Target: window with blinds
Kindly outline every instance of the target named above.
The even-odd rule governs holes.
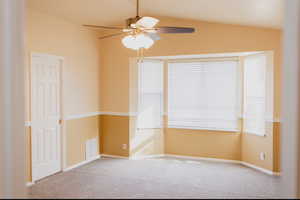
[[[179,128],[213,130],[238,131],[239,93],[238,81],[239,77],[238,72],[238,61],[205,61],[203,62],[183,62],[169,63],[168,70],[168,127],[173,128]]]
[[[261,136],[265,135],[265,126],[266,104],[266,69],[267,63],[266,57],[263,53],[258,55],[247,56],[244,61],[244,132]]]
[[[162,128],[162,124],[163,120],[162,121],[163,109],[163,62],[157,61],[153,61],[145,60],[139,64],[139,75],[138,110],[138,115],[137,128],[141,129],[145,129]]]

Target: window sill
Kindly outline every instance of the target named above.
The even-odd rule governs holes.
[[[235,129],[228,129],[212,128],[206,128],[192,127],[176,126],[169,126],[166,128],[173,129],[181,129],[196,130],[212,131],[228,132],[240,133],[242,131]]]
[[[261,137],[265,137],[268,135],[264,134],[259,134],[252,132],[248,132],[250,131],[246,132],[247,131],[244,132],[242,133],[244,134],[253,135],[254,136]]]

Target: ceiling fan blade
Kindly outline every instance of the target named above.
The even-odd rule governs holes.
[[[179,33],[179,34],[182,33],[193,33],[195,32],[195,28],[187,27],[160,27],[156,28],[157,33],[176,33],[174,34]]]
[[[100,39],[104,39],[112,37],[114,37],[119,36],[127,33],[123,32],[122,33],[118,33],[104,36],[98,38]]]
[[[158,24],[159,20],[155,18],[151,17],[142,17],[141,19],[136,22],[136,25],[141,27],[148,28],[152,28],[156,25]]]
[[[156,41],[161,39],[159,35],[157,33],[153,33],[149,32],[151,33],[146,33],[146,35],[150,37],[153,41]]]
[[[83,25],[83,26],[92,28],[96,28],[109,29],[115,29],[120,30],[124,28],[120,27],[115,27],[105,26],[91,25]]]

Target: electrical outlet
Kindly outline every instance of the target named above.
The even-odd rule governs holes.
[[[264,152],[261,152],[260,155],[260,160],[265,160],[266,156]]]
[[[127,149],[127,144],[122,144],[122,149],[125,150]]]

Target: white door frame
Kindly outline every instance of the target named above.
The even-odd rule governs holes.
[[[32,83],[32,58],[35,56],[45,56],[54,57],[60,60],[61,64],[59,72],[60,82],[59,86],[60,94],[60,139],[61,152],[60,150],[61,158],[60,156],[61,160],[60,172],[62,172],[65,167],[66,163],[66,153],[65,155],[66,149],[65,151],[66,144],[65,131],[63,120],[64,113],[63,112],[63,72],[64,64],[65,60],[64,57],[43,53],[31,52],[30,55],[30,104],[30,118],[33,111],[32,108],[33,108],[32,101],[33,96],[32,95],[33,86]],[[32,132],[30,132],[31,138],[31,143],[30,147],[31,151],[31,171],[32,173],[33,168],[32,151]],[[32,175],[31,173],[32,182],[33,183],[38,180],[34,180]]]

